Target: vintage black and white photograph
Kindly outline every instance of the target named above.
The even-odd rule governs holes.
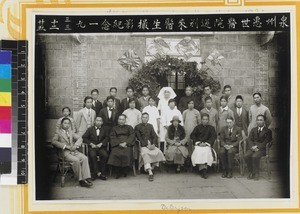
[[[158,200],[211,199],[267,199],[290,198],[290,169],[291,73],[290,18],[288,13],[255,13],[215,14],[113,15],[77,15],[36,15],[35,20],[35,161],[35,192],[37,200]]]

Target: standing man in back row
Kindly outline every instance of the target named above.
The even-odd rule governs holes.
[[[205,103],[205,98],[207,97],[211,97],[212,99],[212,107],[217,110],[218,110],[220,106],[219,99],[217,96],[212,94],[211,86],[210,85],[206,85],[205,87],[204,85],[204,94],[202,99],[202,103]]]
[[[113,97],[114,98],[113,100],[113,104],[112,108],[114,108],[117,115],[121,114],[123,112],[120,112],[121,101],[117,98],[116,99],[117,93],[117,88],[115,87],[111,87],[109,92],[109,96]],[[107,107],[107,101],[106,98],[103,102],[103,107]]]
[[[236,124],[236,126],[240,127],[242,130],[243,138],[247,138],[245,137],[248,136],[248,132],[249,118],[249,114],[247,110],[243,105],[243,98],[241,95],[237,95],[235,100],[235,106],[236,106],[233,110],[234,117]]]
[[[203,105],[202,100],[195,96],[193,96],[193,88],[191,86],[187,86],[185,90],[185,96],[181,97],[179,101],[178,108],[181,112],[182,114],[187,108],[188,110],[188,104],[192,99],[194,102],[194,108],[200,112],[203,107],[204,103]]]
[[[93,99],[92,106],[92,108],[96,113],[97,116],[102,108],[102,104],[98,99],[99,93],[98,89],[94,89],[91,91],[91,95]]]
[[[85,133],[88,128],[94,125],[94,122],[96,117],[96,113],[92,108],[93,98],[89,96],[86,96],[84,100],[84,109],[83,107],[80,111],[79,109],[75,122],[78,129],[78,134],[81,136]]]
[[[129,99],[134,99],[135,103],[135,107],[136,109],[140,109],[140,105],[138,100],[134,97],[134,91],[133,87],[129,86],[127,87],[126,88],[126,93],[127,97],[122,100],[121,103],[121,107],[120,112],[124,112],[125,110],[129,108]]]
[[[150,97],[149,94],[149,87],[146,85],[145,84],[142,88],[142,95],[138,100],[140,105],[140,109],[137,110],[141,110],[139,111],[143,112],[143,109],[147,106],[149,105],[148,101]]]
[[[232,92],[231,86],[229,85],[225,85],[223,89],[224,96],[227,98],[227,104],[228,106],[232,111],[235,107],[235,99],[233,95],[231,94]]]
[[[268,128],[270,125],[272,121],[272,119],[271,114],[269,108],[262,104],[261,97],[261,93],[257,92],[253,94],[253,97],[255,104],[250,107],[249,114],[249,119],[250,123],[248,128],[248,132],[249,134],[252,129],[252,128],[256,127],[256,117],[259,115],[264,115],[265,117],[265,126]]]

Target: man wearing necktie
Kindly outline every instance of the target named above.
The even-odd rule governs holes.
[[[98,89],[94,89],[91,91],[91,95],[93,99],[92,108],[96,113],[97,116],[102,108],[102,104],[98,99],[99,93]]]
[[[72,168],[76,177],[78,178],[80,186],[84,187],[88,187],[92,186],[90,170],[88,162],[88,158],[77,150],[82,144],[82,138],[78,135],[73,132],[69,129],[71,124],[70,118],[63,118],[61,122],[61,126],[59,130],[58,130],[53,138],[52,143],[54,146],[60,149],[59,156],[63,157],[67,161],[72,162]]]
[[[118,117],[118,114],[119,116],[121,110],[120,109],[121,102],[117,97],[116,99],[117,93],[117,88],[115,87],[111,87],[109,91],[109,96],[112,96],[114,99],[113,106],[113,110],[114,108],[117,116],[116,117]],[[106,98],[103,102],[103,107],[107,107],[107,101]]]
[[[102,118],[103,120],[103,126],[106,126],[110,128],[110,129],[116,125],[117,125],[117,120],[118,116],[116,110],[115,108],[114,110],[114,97],[112,96],[108,96],[106,100],[106,104],[107,106],[101,109],[98,116]]]
[[[240,127],[244,133],[243,132],[243,136],[248,136],[249,117],[249,113],[247,109],[243,106],[243,98],[241,95],[237,95],[235,101],[235,107],[233,110],[235,122],[236,126]]]
[[[103,127],[103,119],[100,117],[96,117],[94,126],[88,128],[84,135],[81,137],[83,138],[83,142],[87,144],[88,146],[88,151],[90,162],[92,166],[92,179],[98,178],[102,180],[106,180],[107,179],[105,175],[106,167],[106,163],[108,158],[107,147],[109,140],[109,128],[107,127]],[[98,161],[98,156],[100,159],[99,163]]]
[[[220,154],[220,159],[222,166],[223,171],[222,176],[223,178],[227,177],[228,178],[232,178],[232,171],[234,163],[234,156],[238,151],[239,144],[242,139],[242,133],[240,128],[236,126],[232,117],[228,117],[226,120],[227,124],[228,125],[222,128],[220,135],[220,142],[221,146],[219,156]]]
[[[258,180],[259,178],[259,174],[260,158],[265,155],[266,155],[266,145],[272,141],[272,131],[265,126],[266,117],[263,115],[259,115],[256,117],[256,121],[257,127],[252,128],[252,129],[247,140],[247,149],[246,153],[244,157],[246,163],[249,171],[248,179],[253,179]]]
[[[84,134],[89,127],[93,126],[96,115],[96,113],[92,108],[93,97],[87,96],[84,100],[84,105],[85,107],[78,111],[77,116],[75,122],[78,129],[78,133],[81,137]]]

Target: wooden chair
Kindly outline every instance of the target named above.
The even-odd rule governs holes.
[[[136,142],[137,140],[137,155],[136,159],[138,163],[138,174],[140,174],[140,171],[142,167],[144,164],[141,154],[141,144],[139,140],[137,138]],[[160,150],[160,143],[158,139],[158,147]],[[160,171],[160,168],[159,169]]]
[[[136,162],[138,155],[137,157],[136,148],[137,145],[135,145],[132,147],[133,153],[133,161],[132,165],[133,175],[136,176],[136,169],[135,160]],[[109,166],[109,173],[111,177],[112,175],[112,170],[113,166]]]
[[[266,155],[261,157],[260,162],[261,164],[262,160],[265,160],[266,165],[266,169],[268,177],[267,179],[271,179],[271,175],[270,162],[270,150],[272,146],[273,142],[272,140],[271,142],[267,143],[266,146]],[[245,154],[246,152],[247,147],[246,142],[246,140],[243,147],[244,151]]]
[[[236,162],[239,168],[240,174],[243,175],[244,175],[245,161],[244,162],[245,146],[244,148],[245,143],[245,139],[243,138],[239,143],[238,148],[238,152],[235,154],[234,159]],[[220,140],[217,140],[218,146],[218,153],[217,153],[219,157],[219,152],[221,147]],[[218,159],[218,173],[219,171],[220,165],[220,161]]]
[[[216,158],[216,163],[213,163],[214,167],[217,172],[219,172],[219,158],[218,158],[220,146],[219,147],[218,139],[216,139],[216,142],[215,140],[214,145],[217,144],[217,146],[216,150],[213,148],[215,151],[217,155],[215,158]],[[194,147],[195,148],[193,140],[191,138],[190,143],[192,146],[192,151],[194,151]],[[191,173],[193,170],[193,166],[191,161],[190,169]]]
[[[187,157],[185,160],[185,162],[183,166],[185,172],[188,172],[190,167],[186,165],[191,164],[191,160],[190,162],[189,159],[191,157]],[[169,167],[170,165],[174,165],[173,161],[170,161],[166,160],[165,163],[166,168],[166,172],[169,172]],[[168,146],[167,141],[166,143],[165,141],[166,145],[166,152],[168,148]],[[185,147],[188,149],[188,143],[186,143]]]
[[[243,177],[244,173],[245,162],[244,159],[244,154],[245,154],[243,145],[244,143],[244,141],[240,141],[239,144],[239,148],[238,146],[239,151],[240,152],[236,153],[234,158],[239,167],[240,173]]]
[[[60,153],[59,150],[61,149],[54,147],[55,151],[56,149],[57,159],[57,165],[55,175],[54,174],[53,182],[55,182],[58,173],[59,175],[60,173],[61,179],[60,178],[61,187],[64,187],[65,185],[65,179],[68,174],[68,173],[73,172],[72,167],[72,163],[68,161],[65,160],[65,158],[60,156],[59,153]]]
[[[262,159],[260,160],[265,159],[266,163],[266,168],[267,166],[266,170],[267,170],[268,179],[271,179],[271,175],[270,162],[270,150],[273,143],[272,141],[268,143],[267,142],[266,149],[266,155],[261,158]]]

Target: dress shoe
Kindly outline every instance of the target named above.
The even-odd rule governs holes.
[[[199,174],[203,179],[203,170],[201,170],[200,169]]]
[[[246,178],[250,180],[251,179],[253,179],[253,173],[249,173],[248,177]]]
[[[227,176],[227,178],[232,178],[233,176],[232,177],[232,172],[229,172]]]
[[[223,172],[222,174],[222,178],[226,178],[228,174],[227,172]]]
[[[114,178],[119,179],[122,175],[124,173],[119,173],[121,172],[117,173],[116,177]]]
[[[90,183],[85,180],[80,180],[79,183],[80,186],[83,187],[91,187],[92,185],[92,183]]]
[[[92,178],[88,178],[85,180],[89,183],[92,183],[93,179],[92,181]]]
[[[93,181],[97,180],[96,179],[96,176],[92,176],[91,179]]]
[[[205,179],[207,179],[208,178],[207,173],[205,168],[203,171],[202,169],[203,173],[202,177]]]
[[[254,179],[254,180],[258,181],[256,180],[259,180],[259,174],[255,174]]]
[[[97,177],[97,178],[103,180],[107,180],[107,177],[105,175],[101,174],[98,176]]]
[[[154,177],[152,173],[151,175],[149,175],[148,179],[151,183],[154,179]]]

